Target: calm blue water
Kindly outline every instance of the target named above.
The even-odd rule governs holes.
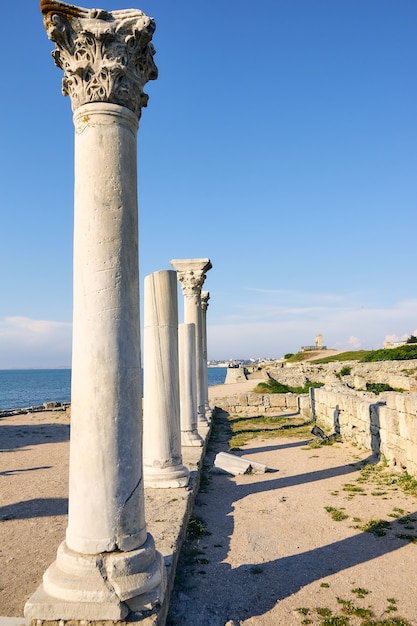
[[[224,384],[226,376],[227,371],[227,367],[208,367],[208,387],[220,384]]]
[[[38,370],[0,370],[0,409],[26,408],[32,406],[37,406],[49,401],[70,402],[70,393],[71,369],[40,369]]]
[[[70,402],[71,369],[41,369],[39,370],[0,370],[0,410],[22,408],[41,405],[45,402],[51,401],[64,402]],[[228,368],[208,368],[208,384],[211,386],[224,383],[227,369]]]

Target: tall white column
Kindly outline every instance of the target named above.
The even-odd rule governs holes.
[[[203,361],[204,380],[204,384],[203,391],[204,389],[205,411],[206,417],[211,418],[212,414],[211,408],[209,404],[208,389],[208,375],[207,352],[207,310],[209,305],[208,302],[210,298],[210,295],[208,291],[202,291],[201,296],[202,324],[202,339]]]
[[[28,619],[51,620],[117,620],[126,617],[131,610],[149,609],[162,600],[165,589],[165,569],[161,555],[155,551],[153,539],[146,531],[141,446],[141,367],[140,350],[136,141],[139,116],[148,98],[142,92],[143,85],[157,74],[153,59],[154,50],[150,42],[155,27],[153,21],[138,10],[115,11],[87,10],[52,0],[41,0],[41,7],[48,36],[55,43],[54,62],[64,70],[63,93],[70,96],[74,113],[75,142],[74,253],[74,289],[69,511],[66,539],[58,549],[56,560],[44,574],[43,584],[26,604],[25,615]]]
[[[204,376],[202,334],[201,290],[206,276],[206,272],[212,268],[212,264],[208,258],[201,259],[177,259],[169,261],[171,265],[177,272],[178,280],[181,285],[184,297],[184,323],[194,323],[196,328],[196,378],[198,423],[202,425],[207,425],[207,420],[205,412]]]
[[[190,471],[182,464],[181,445],[180,408],[178,358],[178,309],[176,272],[172,270],[162,270],[145,277],[144,302],[144,470],[145,486],[156,488],[185,487],[188,483]]]
[[[180,410],[181,432],[181,442],[183,446],[191,446],[198,447],[203,445],[203,441],[197,430],[197,409],[196,386],[196,360],[195,337],[195,324],[187,323],[179,324],[179,363],[180,385]]]

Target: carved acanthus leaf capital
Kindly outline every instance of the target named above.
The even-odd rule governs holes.
[[[154,20],[137,9],[119,10],[109,12],[99,9],[85,9],[54,0],[41,0],[41,7],[48,36],[55,44],[56,48],[52,53],[57,66],[64,71],[62,86],[63,95],[70,95],[73,111],[82,105],[94,102],[107,102],[127,107],[140,117],[142,107],[147,105],[148,96],[143,92],[144,85],[150,80],[157,78],[157,69],[153,60],[154,50],[151,41],[155,28]]]
[[[193,270],[189,270],[187,271],[178,271],[177,274],[178,280],[181,285],[184,297],[195,299],[200,299],[200,297],[202,286],[205,280],[206,276],[203,272],[196,272]]]
[[[210,295],[208,291],[202,291],[201,294],[201,307],[203,311],[207,311],[209,304]]]

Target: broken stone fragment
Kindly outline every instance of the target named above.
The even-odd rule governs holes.
[[[235,475],[251,473],[265,473],[267,470],[267,466],[261,463],[255,462],[229,453],[221,452],[216,455],[214,463],[214,467],[219,470]]]

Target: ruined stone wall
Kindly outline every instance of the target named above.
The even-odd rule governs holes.
[[[339,432],[343,439],[349,440],[364,448],[368,449],[372,454],[385,457],[391,466],[397,466],[408,471],[412,476],[417,476],[417,393],[403,393],[387,392],[377,395],[371,393],[357,392],[338,385],[312,389],[310,393],[312,412],[319,424],[328,428],[333,432]]]
[[[307,363],[299,364],[289,364],[280,368],[272,368],[268,370],[269,374],[281,383],[293,386],[302,386],[309,381],[330,384],[342,383],[356,390],[366,390],[366,383],[385,383],[396,389],[401,389],[405,391],[417,391],[417,360],[409,360],[407,361],[384,361],[369,363],[358,363],[357,361],[337,362],[316,365]],[[341,370],[348,367],[352,369],[350,374],[345,376],[340,375]]]
[[[232,394],[227,397],[211,398],[210,403],[213,407],[216,406],[233,415],[243,415],[248,416],[265,415],[270,416],[277,415],[282,412],[291,412],[296,413],[300,411],[304,415],[310,415],[309,395],[299,396],[291,393],[283,394],[262,394],[250,392],[251,393]]]

